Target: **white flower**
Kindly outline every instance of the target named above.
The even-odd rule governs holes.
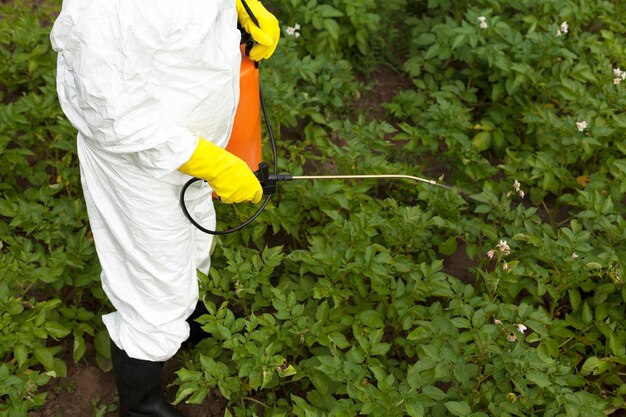
[[[571,256],[572,259],[576,259],[580,256],[574,252]]]
[[[296,39],[300,37],[300,35],[299,31],[301,27],[297,22],[293,27],[287,27],[286,31],[287,35],[292,36],[294,36]]]
[[[495,250],[494,249],[487,251],[487,255],[489,259],[492,259],[495,253]]]
[[[522,190],[521,189],[521,184],[518,182],[520,181],[515,180],[513,186],[514,191],[521,197],[519,198],[524,198],[525,194],[526,193]],[[506,197],[510,197],[512,194],[512,192],[508,192]]]
[[[614,85],[620,85],[621,81],[626,80],[626,71],[622,71],[618,66],[618,68],[614,68],[613,71],[615,77],[614,80]]]
[[[560,26],[557,31],[557,36],[560,36],[568,33],[569,26],[568,26],[567,22],[563,22]]]
[[[527,329],[527,327],[525,325],[521,324],[516,324],[517,328],[520,333],[524,334],[524,333]]]
[[[504,262],[503,266],[503,270],[506,271],[510,270],[509,269],[509,266],[507,262]]]
[[[494,324],[497,325],[502,325],[502,322],[498,319],[494,319]]]
[[[512,333],[511,333],[507,336],[507,340],[510,342],[515,342],[517,339],[516,335]]]
[[[478,17],[479,23],[479,27],[482,29],[487,29],[489,26],[486,20],[486,17],[484,16],[480,16]]]
[[[579,122],[576,122],[576,126],[578,130],[578,131],[583,132],[588,126],[588,125],[586,121],[587,120],[583,120]]]
[[[511,254],[510,253],[510,248],[507,243],[506,241],[502,240],[498,243],[497,247],[500,251],[502,253],[505,255]]]

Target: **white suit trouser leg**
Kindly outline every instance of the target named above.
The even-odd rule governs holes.
[[[194,311],[198,298],[197,267],[208,271],[211,236],[197,232],[183,214],[179,204],[180,180],[178,172],[174,174],[175,181],[155,179],[147,176],[131,165],[113,164],[101,160],[98,154],[78,142],[82,182],[91,226],[102,270],[102,287],[116,311],[102,317],[114,343],[132,358],[155,361],[165,361],[176,353],[189,334],[189,327],[185,320]],[[211,229],[216,224],[209,187],[191,186],[187,193],[188,207],[194,217]]]

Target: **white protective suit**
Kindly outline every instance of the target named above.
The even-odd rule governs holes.
[[[229,138],[239,95],[240,41],[234,0],[64,0],[61,12],[53,27],[50,40],[58,55],[57,89],[62,109],[78,132],[77,144],[83,190],[97,251],[102,268],[102,286],[117,311],[102,317],[112,341],[132,358],[161,362],[173,356],[190,333],[186,320],[198,301],[197,268],[208,271],[211,237],[195,230],[183,214],[179,204],[180,187],[190,178],[177,170],[194,152],[199,136],[225,147]],[[205,185],[188,189],[189,208],[196,219],[211,229],[216,222],[210,195],[212,191]]]

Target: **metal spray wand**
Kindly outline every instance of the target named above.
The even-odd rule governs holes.
[[[259,164],[259,170],[254,173],[261,183],[265,195],[273,195],[276,191],[278,182],[297,180],[338,180],[361,179],[408,179],[447,189],[454,190],[454,188],[431,179],[428,179],[410,175],[402,174],[365,174],[343,175],[302,175],[280,174],[269,174],[269,165],[263,162]]]

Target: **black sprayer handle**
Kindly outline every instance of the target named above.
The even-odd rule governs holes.
[[[260,28],[260,25],[256,17],[245,0],[241,0],[242,2],[242,4],[247,13],[255,25]]]
[[[242,34],[241,39],[241,44],[246,44],[245,50],[247,56],[249,56],[250,52],[254,45],[254,41],[250,33],[246,32],[242,26],[238,22],[238,28]],[[244,8],[251,19],[256,26],[260,28],[260,25],[256,17],[245,0],[241,0]],[[259,65],[258,61],[255,61],[254,64],[257,69]]]
[[[264,195],[272,195],[276,193],[277,187],[277,182],[282,181],[291,181],[294,177],[290,174],[269,174],[269,164],[265,162],[260,162],[258,170],[254,172],[262,187]]]

